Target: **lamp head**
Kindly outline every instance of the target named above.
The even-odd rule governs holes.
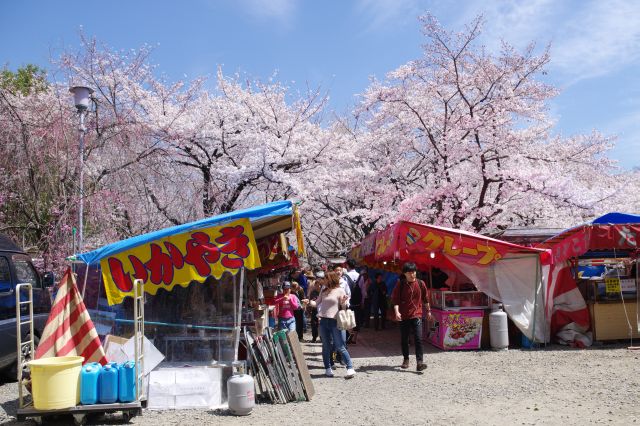
[[[89,107],[91,95],[95,90],[85,86],[73,86],[68,90],[73,94],[74,98],[74,103],[78,111],[81,112],[86,111]]]

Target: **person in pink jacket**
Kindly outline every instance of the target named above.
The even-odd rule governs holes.
[[[296,331],[296,323],[294,315],[294,310],[299,309],[301,306],[297,296],[291,293],[291,283],[286,280],[283,284],[283,293],[275,298],[275,303],[278,314],[278,328],[281,330]]]

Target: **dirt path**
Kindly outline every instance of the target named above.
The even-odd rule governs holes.
[[[629,425],[640,422],[640,351],[627,351],[626,344],[606,345],[584,350],[578,350],[555,346],[533,351],[524,350],[465,352],[444,352],[427,345],[426,361],[430,367],[422,374],[415,372],[415,359],[412,355],[410,370],[400,370],[399,331],[394,327],[381,333],[366,329],[360,334],[357,344],[349,347],[357,372],[353,380],[344,380],[345,368],[339,368],[335,378],[325,378],[321,360],[321,344],[304,343],[304,349],[317,393],[312,402],[281,405],[259,405],[249,417],[230,417],[223,412],[193,411],[146,412],[131,422],[139,425],[247,424],[318,425],[322,424],[391,425],[454,424],[490,425],[523,424],[554,424],[573,425],[592,423]],[[16,384],[4,384],[0,389],[1,421],[14,424]],[[93,424],[117,424],[116,418],[106,418]]]

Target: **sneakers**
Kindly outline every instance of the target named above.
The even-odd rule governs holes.
[[[356,374],[355,370],[352,368],[348,368],[345,377],[345,379],[349,379],[353,378]]]
[[[332,369],[331,368],[327,368],[325,371],[325,376],[330,377],[334,377],[334,374]]]
[[[417,371],[419,372],[425,370],[427,368],[427,364],[423,362],[418,362],[416,368]]]
[[[404,359],[401,365],[402,370],[403,369],[407,369],[409,366],[409,359]]]

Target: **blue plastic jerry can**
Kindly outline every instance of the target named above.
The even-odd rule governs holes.
[[[136,398],[136,377],[135,364],[133,361],[129,361],[122,364],[119,370],[119,378],[118,382],[119,392],[119,402],[133,402]]]
[[[88,363],[82,367],[80,379],[80,400],[81,404],[86,405],[96,404],[99,399],[99,379],[102,367],[99,363]]]
[[[99,386],[99,399],[100,403],[115,403],[118,399],[118,369],[111,364],[104,365],[100,373]]]

